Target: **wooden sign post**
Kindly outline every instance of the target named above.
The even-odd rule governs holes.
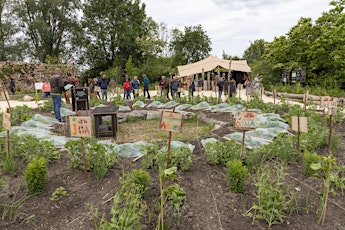
[[[247,111],[238,111],[236,115],[236,117],[235,128],[243,131],[243,135],[242,139],[240,155],[240,160],[242,160],[242,158],[245,142],[245,132],[250,130],[255,129],[256,125],[257,112],[250,112],[246,110]]]
[[[2,126],[7,130],[6,142],[7,144],[7,159],[9,159],[11,158],[10,151],[10,134],[11,126],[10,113],[10,109],[8,108],[7,107],[6,112],[3,112]]]
[[[331,101],[331,97],[327,96],[322,96],[320,99],[320,109],[323,109],[322,122],[324,125],[325,121],[326,109],[328,109],[329,105],[329,101]]]
[[[299,110],[298,112],[298,116],[292,116],[291,125],[291,130],[296,131],[298,136],[297,145],[297,151],[300,152],[300,133],[303,132],[308,132],[308,124],[307,117],[300,117],[299,114]]]
[[[273,89],[272,92],[273,97],[274,101],[274,104],[276,104],[276,89]]]
[[[160,120],[159,129],[165,130],[169,132],[168,147],[167,157],[166,162],[166,168],[169,168],[170,160],[170,152],[171,144],[172,132],[181,132],[182,130],[183,121],[184,117],[183,114],[178,113],[174,112],[175,108],[174,108],[172,112],[162,111],[162,112]]]
[[[86,159],[84,145],[83,141],[83,137],[90,137],[92,136],[91,129],[92,131],[91,117],[83,116],[70,116],[69,118],[70,128],[70,132],[71,136],[76,137],[80,137],[81,146],[82,150],[82,154],[84,166],[84,174],[85,178],[87,176]]]
[[[330,116],[330,120],[329,137],[328,143],[329,147],[329,153],[331,153],[331,147],[332,137],[333,121],[333,115],[336,115],[338,110],[337,107],[337,99],[332,97],[328,104],[328,113]]]

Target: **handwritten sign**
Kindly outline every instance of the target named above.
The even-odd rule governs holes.
[[[330,107],[329,106],[329,102],[331,101],[331,97],[329,96],[322,96],[320,102],[320,107],[321,109],[326,108]]]
[[[4,112],[3,113],[2,126],[7,130],[11,130],[11,124],[10,117],[10,113]]]
[[[91,123],[91,118],[86,116],[70,116],[69,118],[70,128],[70,132],[71,136],[76,137],[91,137],[92,124]]]
[[[161,116],[159,128],[163,130],[176,132],[180,132],[182,129],[183,119],[183,115],[179,113],[163,111]]]
[[[256,125],[256,123],[257,113],[255,112],[242,111],[238,111],[236,115],[236,119],[235,126],[236,129],[246,130],[255,129]]]
[[[291,128],[293,131],[298,132],[298,124],[299,126],[299,131],[302,132],[308,132],[308,122],[307,117],[304,117],[292,116]],[[299,117],[299,121],[298,123],[298,119]]]

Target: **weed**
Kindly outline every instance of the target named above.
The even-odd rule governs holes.
[[[38,158],[32,158],[30,162],[28,164],[26,169],[24,173],[24,177],[26,181],[28,188],[29,195],[30,194],[36,194],[41,193],[44,189],[46,185],[48,171],[47,166],[47,161],[42,157]]]
[[[20,215],[22,214],[21,210],[24,204],[24,203],[30,196],[25,195],[17,199],[18,192],[20,187],[18,187],[13,196],[7,193],[6,195],[5,193],[5,198],[4,203],[1,203],[0,205],[3,209],[2,214],[2,220],[8,219],[15,222]]]
[[[64,187],[58,187],[52,194],[50,198],[50,200],[54,201],[58,201],[59,200],[61,196],[68,196],[68,192],[66,191]]]

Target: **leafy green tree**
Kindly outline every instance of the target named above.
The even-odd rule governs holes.
[[[32,48],[29,50],[31,55],[39,61],[44,62],[48,56],[58,58],[63,57],[68,50],[69,41],[71,37],[71,31],[73,31],[77,25],[77,18],[80,1],[76,0],[46,0],[42,1],[32,0],[14,0],[16,6],[15,11],[20,20],[20,24]]]
[[[86,0],[83,9],[84,14],[81,21],[83,30],[79,40],[84,40],[82,45],[85,49],[83,61],[91,67],[101,70],[105,70],[113,66],[119,66],[124,68],[129,56],[132,55],[133,63],[137,65],[141,62],[143,55],[141,48],[146,46],[147,37],[150,31],[154,26],[153,22],[147,19],[145,11],[145,4],[141,4],[139,0]]]
[[[132,76],[137,76],[138,74],[138,70],[134,65],[132,61],[132,56],[130,55],[126,63],[125,71],[127,75],[128,74],[132,79],[134,77]]]
[[[177,29],[173,29],[172,34],[172,40],[170,44],[170,49],[173,53],[174,57],[174,66],[178,65],[191,63],[199,61],[207,57],[211,49],[211,42],[209,37],[200,24],[196,26],[186,26],[183,32]]]
[[[253,42],[251,42],[249,47],[244,51],[243,58],[249,63],[253,63],[253,62],[261,60],[263,55],[265,51],[265,47],[267,42],[263,39],[258,39],[260,40],[256,40]]]
[[[22,42],[22,39],[15,35],[19,32],[19,28],[17,22],[17,18],[13,14],[13,2],[9,0],[0,0],[0,61],[14,60],[18,60],[22,59],[21,55],[25,46]]]

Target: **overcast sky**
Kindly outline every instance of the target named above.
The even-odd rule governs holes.
[[[328,12],[330,8],[329,4],[330,0],[141,0],[141,2],[146,4],[146,14],[150,16],[158,23],[164,22],[170,28],[177,28],[184,32],[184,26],[192,26],[200,24],[207,33],[211,40],[212,44],[212,49],[211,54],[222,57],[223,50],[229,55],[242,57],[244,50],[250,46],[250,42],[260,39],[270,42],[276,37],[284,35],[295,25],[301,17],[310,18],[314,21],[322,15],[322,12]]]

